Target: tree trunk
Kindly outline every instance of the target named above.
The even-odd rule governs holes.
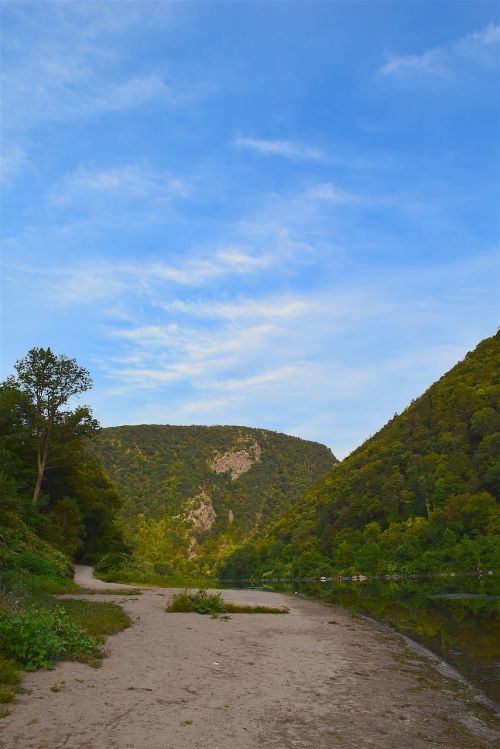
[[[43,469],[38,468],[40,469],[39,470],[35,487],[32,500],[32,505],[36,504],[39,495],[41,490],[41,486],[43,478]]]
[[[45,470],[47,456],[48,446],[46,441],[43,450],[43,454],[41,454],[39,447],[37,456],[38,472],[37,479],[32,499],[32,505],[35,505],[38,499],[40,493]]]

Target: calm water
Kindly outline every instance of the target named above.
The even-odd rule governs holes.
[[[280,591],[295,592],[325,601],[368,616],[406,635],[434,652],[454,667],[496,702],[500,704],[500,575],[480,577],[433,578],[399,581],[367,581],[334,583],[296,582],[275,586]]]

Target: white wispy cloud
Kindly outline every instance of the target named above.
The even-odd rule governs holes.
[[[54,188],[49,196],[49,201],[56,205],[89,198],[96,198],[99,202],[106,199],[106,210],[109,210],[109,201],[115,199],[169,200],[173,197],[187,197],[191,190],[185,180],[174,177],[167,172],[155,169],[147,163],[141,164],[132,163],[123,165],[105,170],[93,168],[89,166],[80,166],[76,171],[63,177]]]
[[[207,96],[208,89],[202,80],[174,80],[164,69],[140,67],[131,56],[129,32],[137,28],[167,28],[175,11],[175,3],[55,3],[32,4],[29,9],[22,3],[7,3],[3,9],[2,65],[1,70],[2,110],[2,132],[19,145],[39,147],[39,141],[31,134],[42,125],[83,120],[109,113],[127,112],[151,105],[178,107]]]
[[[187,315],[204,318],[221,318],[231,320],[246,318],[285,318],[296,317],[312,311],[318,307],[317,303],[308,299],[286,297],[272,300],[252,299],[241,299],[230,302],[216,301],[186,300],[175,300],[162,306],[165,310],[179,312]]]
[[[212,385],[213,388],[228,391],[246,391],[264,386],[274,385],[278,385],[282,386],[283,382],[287,381],[294,377],[300,376],[303,377],[303,368],[299,366],[284,366],[249,377],[232,378],[222,381],[215,381]]]
[[[331,203],[344,204],[353,204],[361,202],[359,197],[329,182],[314,185],[308,188],[305,193],[308,198],[310,198]]]
[[[154,298],[155,293],[169,287],[201,287],[221,281],[225,278],[246,276],[265,271],[280,261],[280,254],[255,252],[251,249],[217,248],[205,255],[184,257],[170,262],[161,261],[137,262],[104,262],[97,260],[47,268],[33,265],[28,266],[5,262],[4,271],[11,279],[37,276],[39,284],[45,288],[51,305],[58,307],[105,302],[110,305],[118,298],[127,296],[129,300],[147,296]]]
[[[277,155],[293,160],[304,160],[323,161],[327,158],[323,151],[316,147],[301,143],[287,140],[275,139],[265,139],[239,135],[234,140],[235,145],[252,150],[263,155],[270,156]]]
[[[459,39],[440,46],[426,50],[419,54],[405,55],[396,55],[390,58],[379,70],[381,74],[402,79],[411,76],[427,76],[447,78],[455,74],[457,66],[467,62],[486,68],[496,68],[498,64],[498,47],[500,40],[500,26],[492,23],[482,29],[471,33]]]

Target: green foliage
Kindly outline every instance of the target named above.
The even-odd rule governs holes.
[[[221,594],[217,592],[210,594],[206,589],[200,589],[195,592],[185,592],[175,595],[172,600],[168,605],[166,610],[171,613],[190,612],[195,612],[203,615],[208,614],[212,615],[226,612],[226,607]]]
[[[8,703],[14,701],[16,693],[12,688],[2,684],[0,684],[0,704]]]
[[[220,567],[220,579],[259,577],[310,577],[333,574],[380,574],[488,569],[500,567],[499,518],[500,462],[500,334],[486,340],[398,416],[315,484],[300,502],[250,544],[229,553]]]
[[[23,430],[23,437],[28,451],[32,453],[34,465],[36,460],[36,478],[32,500],[33,505],[38,501],[47,468],[55,462],[62,463],[69,443],[94,432],[98,426],[87,407],[77,407],[73,411],[63,408],[72,397],[88,390],[92,387],[92,381],[88,372],[75,361],[64,355],[55,355],[50,348],[35,347],[22,359],[15,363],[16,376],[9,378],[6,382],[10,397],[15,399],[17,390],[16,413],[19,424]]]
[[[204,615],[209,614],[216,617],[218,614],[239,613],[250,613],[281,614],[288,613],[288,609],[262,606],[241,605],[225,602],[221,593],[210,593],[204,589],[200,589],[194,592],[185,591],[174,596],[170,603],[166,606],[166,611],[170,613],[186,613],[195,612]]]
[[[62,607],[57,607],[53,610],[29,609],[0,612],[0,631],[3,654],[8,658],[13,658],[27,670],[52,667],[55,660],[62,657],[71,657],[80,652],[87,656],[99,654],[99,646],[96,640],[88,636],[82,628],[70,621]]]
[[[15,545],[11,540],[17,533],[19,549],[23,544],[34,547],[29,551],[52,564],[56,547],[64,556],[66,565],[78,553],[82,559],[93,560],[107,551],[123,551],[125,547],[115,521],[115,513],[120,501],[116,488],[106,476],[96,458],[90,454],[86,439],[96,431],[97,425],[87,408],[67,409],[67,398],[89,388],[91,383],[88,373],[73,360],[63,356],[55,356],[50,349],[32,349],[27,356],[16,364],[17,378],[12,377],[0,384],[0,539],[0,566],[9,567],[17,560],[9,555]],[[35,573],[49,574],[42,561],[27,557],[16,561]],[[27,528],[38,541],[27,540]],[[1,538],[8,532],[12,538]]]
[[[127,554],[117,552],[113,552],[101,556],[95,566],[95,571],[98,573],[107,573],[113,570],[117,571],[127,566],[131,560]]]
[[[21,675],[15,661],[0,657],[0,684],[14,686],[18,685],[21,680]]]
[[[311,484],[337,462],[329,449],[319,444],[265,430],[228,426],[173,426],[144,425],[105,428],[92,443],[93,450],[120,491],[124,503],[118,510],[119,523],[127,542],[132,548],[137,581],[146,576],[177,573],[196,578],[212,575],[218,558],[267,525],[295,503]],[[213,462],[225,454],[246,452],[253,462],[249,470],[234,478],[230,471],[216,473]]]

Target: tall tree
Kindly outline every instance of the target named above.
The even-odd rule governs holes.
[[[78,364],[76,360],[63,355],[55,355],[51,349],[38,347],[30,350],[24,358],[17,361],[15,367],[18,376],[7,379],[7,385],[19,392],[22,397],[25,426],[32,441],[36,457],[37,475],[32,500],[33,505],[38,500],[47,468],[63,458],[64,452],[70,442],[90,434],[98,429],[98,422],[93,419],[91,410],[83,405],[72,410],[64,408],[71,398],[89,390],[93,386],[89,372]]]

